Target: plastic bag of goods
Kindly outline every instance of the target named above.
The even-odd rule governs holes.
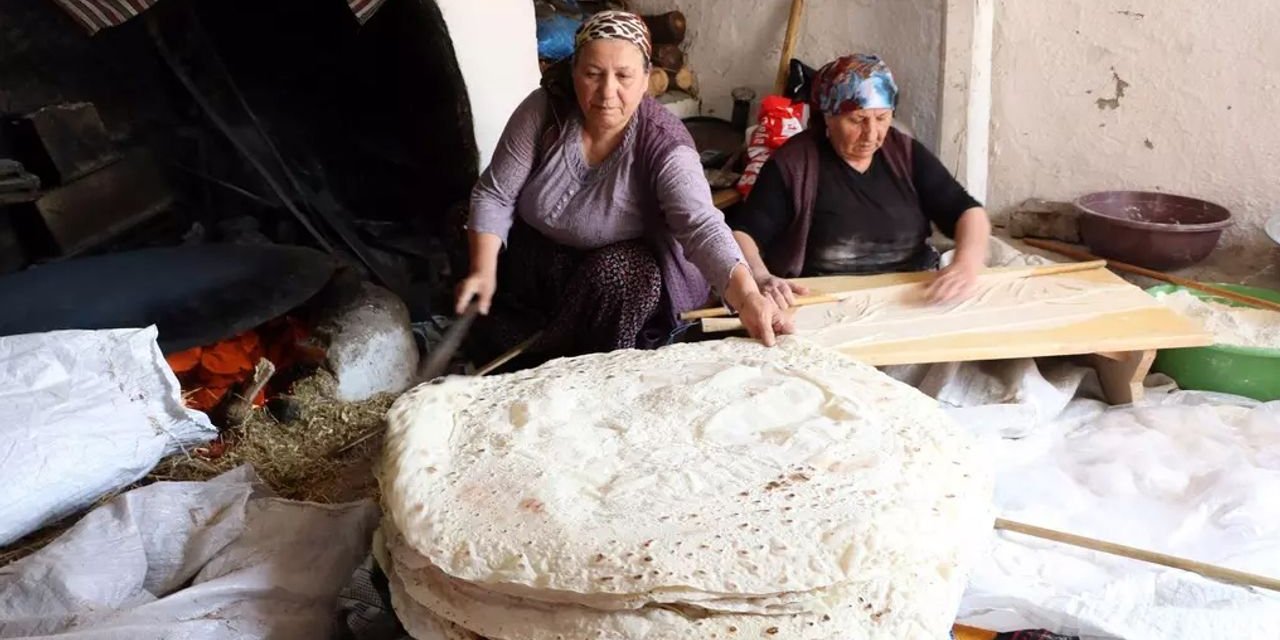
[[[218,435],[204,414],[184,407],[179,384],[156,343],[156,327],[142,329],[76,330],[0,337],[0,547],[90,505],[101,496],[123,488],[143,477],[161,458],[210,441]]]
[[[538,18],[536,22],[536,33],[538,56],[541,60],[557,61],[567,58],[572,55],[574,48],[574,38],[576,31],[582,23],[582,19],[559,14],[554,14],[549,16]]]
[[[773,95],[767,97],[762,101],[758,119],[759,124],[752,130],[747,150],[747,164],[736,187],[743,197],[747,197],[752,189],[760,171],[771,155],[773,151],[782,146],[790,137],[803,130],[803,104],[793,102],[786,97]]]

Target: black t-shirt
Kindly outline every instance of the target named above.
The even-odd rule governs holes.
[[[819,173],[816,199],[805,254],[802,276],[876,273],[933,269],[937,266],[937,255],[928,242],[933,222],[947,237],[953,237],[956,223],[964,211],[981,205],[953,178],[939,160],[920,143],[912,139],[912,180],[916,195],[912,195],[909,187],[895,176],[880,152],[876,153],[867,171],[860,174],[839,157],[828,141],[819,141]],[[730,217],[731,228],[751,235],[767,258],[795,217],[793,198],[785,186],[780,168],[771,159],[762,169],[748,199]]]

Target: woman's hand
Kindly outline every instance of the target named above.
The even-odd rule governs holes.
[[[982,270],[982,264],[975,260],[963,260],[957,259],[945,268],[939,271],[931,283],[926,288],[926,296],[931,303],[942,303],[965,299],[972,295],[976,289],[979,275]]]
[[[757,291],[746,295],[744,302],[740,305],[734,305],[738,312],[740,320],[750,336],[767,346],[771,347],[776,344],[776,336],[793,333],[794,329],[793,323],[771,298]]]
[[[979,275],[985,266],[990,236],[990,223],[985,210],[980,207],[974,207],[962,213],[957,222],[955,233],[956,246],[954,258],[948,267],[940,271],[927,288],[926,295],[931,302],[938,303],[967,298],[972,295],[976,288]]]
[[[503,239],[495,234],[471,231],[469,235],[471,271],[469,276],[458,285],[456,295],[455,312],[459,315],[463,314],[473,298],[477,298],[480,315],[488,315],[497,284],[497,271],[498,255],[503,243]]]
[[[780,310],[785,310],[795,305],[796,297],[809,294],[810,290],[806,287],[795,282],[766,273],[761,277],[756,278],[757,285],[761,293],[772,300]]]
[[[455,312],[459,315],[463,314],[474,297],[478,300],[480,315],[488,315],[492,301],[497,288],[496,273],[489,271],[478,271],[471,274],[458,285]]]
[[[729,286],[725,294],[726,301],[738,312],[739,318],[750,336],[768,346],[775,346],[777,334],[790,334],[794,329],[790,320],[781,310],[771,297],[762,294],[746,265],[738,265],[731,274]]]

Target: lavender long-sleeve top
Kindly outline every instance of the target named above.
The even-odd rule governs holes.
[[[496,234],[505,242],[516,215],[552,241],[585,251],[662,232],[675,237],[685,256],[720,293],[725,290],[733,267],[745,261],[721,212],[715,208],[696,150],[689,144],[667,145],[657,159],[646,161],[639,152],[637,131],[642,112],[673,132],[668,117],[681,132],[686,132],[677,118],[661,107],[642,109],[632,119],[617,150],[597,166],[588,166],[582,147],[582,117],[576,109],[566,119],[557,138],[539,151],[540,140],[553,114],[547,93],[539,88],[521,103],[507,124],[489,165],[472,191],[469,227],[474,231]]]

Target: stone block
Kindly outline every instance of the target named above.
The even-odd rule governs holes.
[[[15,119],[10,124],[12,138],[27,166],[48,186],[68,184],[116,161],[120,158],[94,105],[90,103],[54,104]]]
[[[36,202],[14,206],[14,224],[30,253],[53,256],[72,256],[104,244],[127,230],[165,211],[172,205],[175,197],[160,166],[147,151],[139,149],[131,152],[123,159],[62,186],[46,191]]]
[[[1025,201],[1010,213],[1007,228],[1009,235],[1014,238],[1028,237],[1050,239],[1071,243],[1080,243],[1079,213],[1070,203],[1050,201],[1039,199],[1030,199]]]
[[[387,289],[363,281],[346,299],[330,310],[317,326],[317,333],[328,340],[326,364],[337,379],[337,399],[354,402],[363,401],[381,393],[401,393],[413,384],[419,363],[419,351],[412,332],[407,307],[401,299]]]

